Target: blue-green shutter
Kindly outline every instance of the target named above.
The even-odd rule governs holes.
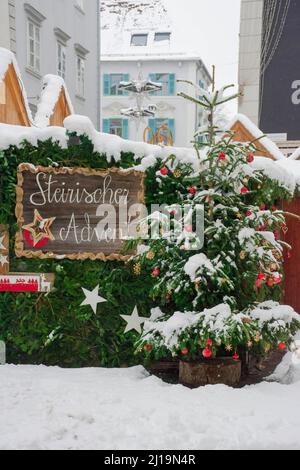
[[[123,130],[122,135],[124,139],[128,139],[129,135],[129,123],[128,119],[123,119]]]
[[[169,119],[168,125],[171,132],[172,132],[173,140],[175,143],[175,120],[173,119]]]
[[[156,119],[149,119],[148,125],[149,127],[152,131],[155,136],[156,134]]]
[[[149,75],[149,80],[152,82],[157,82],[157,74],[153,73],[152,73],[150,74]],[[161,92],[160,91],[156,91],[154,92],[150,92],[150,95],[155,96],[157,96],[161,94]]]
[[[103,132],[109,134],[110,132],[110,119],[103,119]]]
[[[123,81],[128,82],[130,81],[130,76],[127,72],[127,74],[123,74]],[[128,96],[129,94],[129,93],[124,91],[121,93],[125,96]]]
[[[104,96],[110,96],[111,92],[111,78],[109,74],[104,74],[103,83],[103,92]]]
[[[169,74],[169,95],[175,95],[176,82],[175,78],[176,80],[175,74]]]

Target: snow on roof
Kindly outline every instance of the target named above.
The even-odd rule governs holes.
[[[299,148],[295,150],[293,154],[287,159],[294,161],[295,161],[299,159],[300,159],[300,146]]]
[[[286,171],[290,174],[294,176],[296,184],[296,185],[300,187],[300,161],[298,160],[293,159],[289,158],[287,158],[276,162],[276,166]]]
[[[263,171],[265,175],[269,177],[270,179],[278,181],[282,186],[292,193],[294,193],[297,183],[296,178],[294,172],[292,168],[285,165],[287,159],[279,160],[275,162],[269,158],[263,157],[255,157],[254,161],[251,165],[255,170],[259,170]],[[300,161],[299,163],[299,184],[300,182]]]
[[[102,38],[101,42],[102,46],[102,54],[101,59],[104,61],[118,61],[155,60],[202,61],[198,52],[182,50],[180,38],[175,41],[175,32],[174,26],[163,0],[103,0],[101,8]],[[133,34],[147,34],[147,46],[137,46],[131,45],[131,38]],[[155,33],[170,33],[170,38],[160,41],[155,41]],[[178,27],[176,33],[178,35]]]
[[[234,118],[229,127],[231,130],[236,123],[240,122],[249,132],[255,139],[259,139],[260,144],[265,147],[265,148],[276,160],[280,160],[285,159],[284,155],[282,153],[275,143],[262,132],[248,117],[243,114],[237,114]]]
[[[75,133],[80,136],[85,135],[90,139],[94,146],[94,151],[98,152],[106,155],[108,161],[114,160],[120,161],[121,157],[121,153],[130,153],[134,154],[136,160],[141,159],[141,163],[136,165],[134,169],[144,171],[156,164],[157,160],[165,160],[171,155],[175,156],[178,162],[191,164],[195,172],[200,171],[200,162],[197,152],[192,148],[186,148],[166,147],[139,142],[125,140],[117,136],[98,132],[94,127],[91,121],[88,117],[77,115],[71,115],[66,118],[64,122],[64,128],[60,127],[47,127],[43,128],[15,126],[4,124],[0,124],[0,150],[5,150],[12,146],[20,147],[25,140],[37,147],[39,141],[44,142],[51,139],[59,144],[62,148],[66,148],[68,144],[68,133]],[[256,157],[254,163],[252,163],[252,168],[263,171],[265,175],[276,181],[281,185],[293,193],[295,188],[295,178],[293,172],[288,168],[281,167],[276,163],[279,163],[263,157]],[[299,183],[300,181],[300,167],[299,169]]]
[[[41,128],[49,126],[51,117],[54,111],[62,90],[64,90],[67,102],[71,113],[73,114],[74,110],[65,82],[61,77],[54,75],[48,74],[43,79],[43,85],[42,89],[41,98],[38,104],[37,112],[35,118],[35,125]]]
[[[57,141],[62,148],[67,148],[67,138],[65,129],[61,127],[49,127],[41,129],[36,127],[27,127],[4,124],[0,123],[0,150],[5,150],[12,146],[21,147],[23,142],[26,141],[34,146],[38,146],[38,142],[44,142],[50,139]]]
[[[0,48],[0,80],[4,80],[9,67],[12,64],[15,70],[20,86],[23,97],[23,99],[29,121],[32,122],[32,114],[29,106],[26,92],[21,76],[20,70],[16,59],[14,54],[10,51],[4,48]]]

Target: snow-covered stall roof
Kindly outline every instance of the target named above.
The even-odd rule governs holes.
[[[1,102],[0,104],[7,107],[5,108],[11,107],[10,113],[11,117],[7,119],[4,117],[8,116],[7,109],[2,108],[1,117],[2,122],[8,122],[15,125],[18,120],[18,124],[30,125],[32,121],[32,116],[25,88],[21,76],[18,64],[14,54],[10,51],[4,48],[0,48],[0,84],[2,89],[2,93],[5,102]],[[10,96],[10,86],[14,88],[14,93]],[[20,119],[15,119],[17,114]]]
[[[13,126],[0,124],[0,150],[4,150],[12,146],[20,147],[25,140],[37,147],[39,141],[44,142],[50,139],[56,142],[63,148],[68,147],[68,133],[75,133],[78,135],[85,135],[90,139],[94,146],[94,150],[102,154],[106,154],[108,161],[113,158],[119,162],[121,158],[121,153],[134,153],[136,160],[141,159],[141,163],[136,165],[135,169],[144,171],[156,164],[157,160],[162,160],[167,159],[170,155],[174,155],[178,162],[183,162],[191,164],[195,172],[200,171],[200,162],[197,152],[192,148],[187,148],[165,147],[127,140],[125,140],[117,136],[98,132],[88,117],[76,115],[71,115],[64,120],[64,127],[28,128],[20,126]],[[295,186],[295,178],[292,172],[288,169],[280,166],[270,159],[262,157],[257,157],[251,165],[253,170],[262,170],[267,176],[276,181],[292,193],[294,192]]]
[[[266,137],[264,133],[246,116],[242,114],[237,114],[234,118],[230,124],[229,129],[235,132],[236,138],[234,139],[244,142],[248,142],[252,141],[257,140],[256,144],[257,148],[257,155],[262,155],[266,157],[271,158],[275,160],[281,160],[285,158],[281,151],[277,146],[270,138]]]
[[[70,114],[74,114],[74,110],[64,79],[58,76],[49,74],[44,77],[41,96],[35,118],[35,125],[41,128],[46,127],[52,124],[62,125],[65,118]]]
[[[290,159],[292,158],[287,158],[276,162],[276,166],[282,169],[283,169],[294,176],[296,185],[297,185],[298,189],[300,188],[300,160]]]

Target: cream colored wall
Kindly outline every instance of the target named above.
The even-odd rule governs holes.
[[[246,115],[257,125],[259,125],[259,100],[260,78],[260,62],[261,52],[262,30],[263,0],[242,0],[241,11],[240,40],[239,67],[239,84],[240,90],[243,94],[239,101],[239,112]]]

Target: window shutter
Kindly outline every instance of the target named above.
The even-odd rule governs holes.
[[[130,81],[130,76],[127,72],[127,74],[123,74],[123,81],[128,82]],[[124,91],[121,93],[125,96],[128,96],[129,94],[129,93]]]
[[[109,74],[104,74],[103,87],[103,92],[104,96],[110,96],[111,83],[110,76]]]
[[[169,95],[175,95],[176,82],[175,79],[175,74],[169,74]]]
[[[109,134],[110,132],[110,119],[103,119],[103,132]]]
[[[155,137],[156,133],[156,119],[149,119],[148,125],[149,127],[152,131]]]
[[[169,119],[168,125],[170,130],[172,133],[173,140],[175,143],[175,120],[173,119]]]
[[[129,123],[128,119],[123,119],[123,130],[122,135],[124,139],[128,139],[129,137]]]
[[[157,75],[153,73],[152,73],[150,74],[149,75],[149,80],[152,82],[157,82],[157,78],[156,80]],[[150,95],[154,96],[158,96],[160,92],[150,92]]]

